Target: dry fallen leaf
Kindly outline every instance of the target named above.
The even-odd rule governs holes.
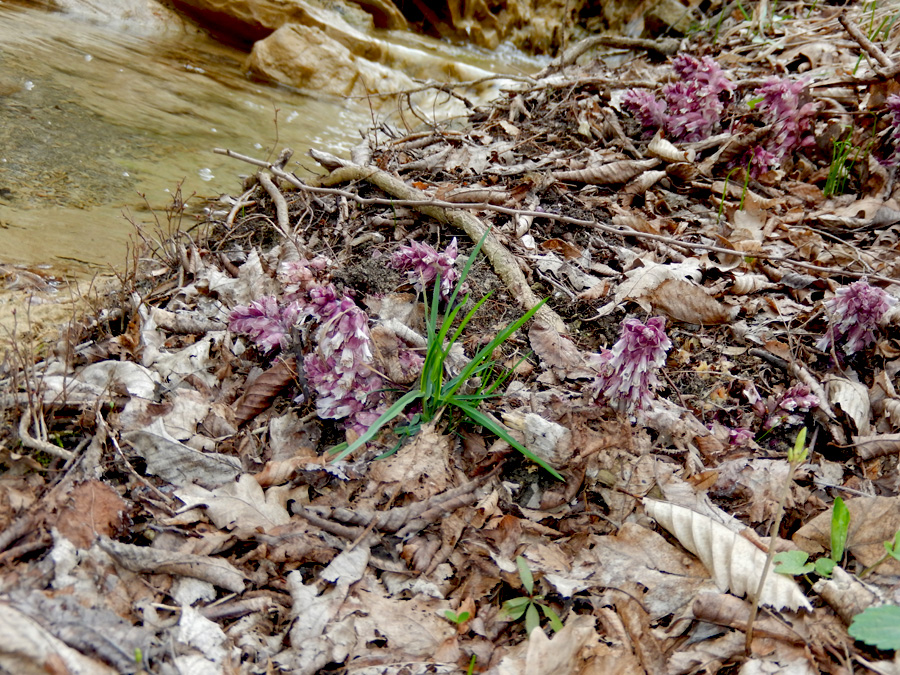
[[[765,564],[766,554],[747,539],[705,516],[689,509],[665,502],[644,498],[645,512],[676,537],[685,548],[695,554],[709,571],[719,589],[740,596],[755,593]],[[800,588],[793,579],[776,573],[769,569],[759,602],[777,609],[787,608],[793,610],[801,608],[811,611],[812,607]]]
[[[655,308],[675,320],[694,324],[711,325],[728,323],[736,317],[740,307],[730,307],[714,299],[701,287],[695,284],[675,279],[671,279],[662,282],[653,290],[644,296]]]

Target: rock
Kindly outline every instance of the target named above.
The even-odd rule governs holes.
[[[364,95],[377,92],[382,93],[412,88],[414,84],[411,79],[379,63],[355,56],[348,48],[330,37],[317,27],[291,24],[281,27],[268,37],[255,43],[247,62],[249,69],[260,76],[297,87],[336,96]],[[365,72],[365,77],[360,77],[361,72]]]
[[[365,0],[359,3],[370,11],[365,11],[356,4],[337,1],[328,3],[326,8],[313,1],[301,0],[173,0],[174,6],[207,27],[224,34],[234,41],[253,42],[263,39],[279,28],[289,24],[315,26],[322,29],[337,22],[365,32],[373,27],[396,29],[407,29],[406,21],[390,0]]]
[[[488,71],[427,53],[421,50],[369,36],[338,20],[325,21],[313,12],[307,25],[292,24],[283,26],[266,38],[256,42],[247,61],[247,67],[258,76],[296,87],[339,96],[394,93],[398,91],[421,88],[414,80],[461,81],[481,79],[493,74]],[[476,88],[474,95],[492,96],[503,81],[492,81]],[[423,92],[414,98],[418,105],[431,106],[435,92]]]

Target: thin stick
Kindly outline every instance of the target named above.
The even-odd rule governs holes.
[[[846,9],[838,16],[838,20],[848,33],[860,46],[865,51],[884,68],[890,72],[896,68],[896,64],[876,45],[870,41],[866,35],[848,18]]]

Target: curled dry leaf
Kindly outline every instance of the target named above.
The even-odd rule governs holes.
[[[678,162],[666,166],[665,174],[686,183],[694,180],[699,176],[700,172],[698,168],[694,164],[690,164],[685,162]]]
[[[562,336],[556,328],[541,321],[534,321],[529,331],[529,341],[536,355],[550,367],[562,371],[561,375],[566,378],[593,377],[594,373],[588,369],[584,356],[571,339]]]
[[[235,423],[240,426],[251,420],[269,408],[274,400],[293,380],[296,374],[296,360],[292,357],[280,361],[257,377],[235,404]]]
[[[771,283],[765,275],[757,274],[736,274],[733,284],[729,289],[733,294],[742,295],[748,295],[763,290],[774,289],[779,285]]]
[[[608,184],[625,183],[659,164],[659,160],[655,159],[649,160],[625,160],[602,164],[595,164],[579,170],[567,171],[558,171],[551,174],[556,180],[578,182],[601,185]]]
[[[648,145],[647,150],[648,154],[671,163],[687,163],[692,162],[696,153],[693,149],[687,151],[679,149],[669,141],[663,138],[661,130],[659,130]]]
[[[686,549],[695,554],[709,571],[718,588],[740,596],[755,593],[765,564],[766,554],[745,538],[706,516],[689,509],[665,502],[644,498],[643,503],[646,513],[677,538]],[[787,608],[793,610],[800,608],[812,610],[810,603],[794,580],[769,570],[759,602],[776,609]]]
[[[559,465],[564,465],[571,459],[573,451],[572,444],[572,434],[570,430],[557,423],[547,420],[535,413],[503,412],[502,416],[503,422],[511,428],[523,432],[525,439],[524,445],[539,457],[552,464]]]
[[[869,418],[871,413],[868,389],[864,384],[840,377],[834,376],[828,376],[824,381],[829,403],[834,407],[838,406],[854,423],[860,436],[866,436],[870,430]]]
[[[664,313],[672,319],[686,323],[711,325],[727,323],[733,320],[739,311],[739,307],[729,307],[712,298],[702,287],[688,282],[675,279],[670,279],[663,282],[652,291],[646,295],[646,299],[650,301],[656,309]]]
[[[640,174],[628,183],[621,191],[626,194],[636,195],[643,194],[652,187],[660,180],[666,176],[666,171],[656,170],[649,170]]]

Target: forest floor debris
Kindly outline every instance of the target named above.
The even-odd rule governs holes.
[[[891,609],[900,605],[900,401],[894,383],[900,367],[900,211],[894,174],[900,107],[891,47],[897,42],[891,6],[855,11],[796,3],[753,16],[723,11],[680,46],[633,57],[615,70],[584,55],[566,58],[455,127],[373,128],[350,160],[312,152],[325,174],[302,175],[287,150],[274,161],[232,155],[257,167],[239,196],[222,198],[190,237],[179,227],[180,203],[169,214],[174,231],[143,232],[152,253],[124,280],[113,306],[70,329],[45,355],[15,349],[7,359],[0,509],[0,666],[16,673],[52,669],[94,673],[507,673],[896,672]],[[854,617],[879,604],[889,615],[853,625]],[[503,331],[531,310],[535,317],[507,339]],[[559,481],[530,457],[560,472]]]

